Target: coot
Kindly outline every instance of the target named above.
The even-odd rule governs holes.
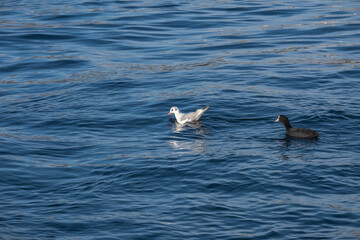
[[[275,122],[279,122],[279,121],[283,123],[286,129],[286,134],[292,137],[301,138],[318,138],[319,134],[319,133],[313,130],[309,129],[302,128],[298,128],[292,127],[290,123],[288,118],[284,115],[279,115]]]

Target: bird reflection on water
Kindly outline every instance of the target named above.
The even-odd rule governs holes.
[[[175,130],[172,130],[176,133],[179,133],[187,129],[188,127],[195,130],[195,133],[199,135],[203,135],[204,133],[204,128],[202,127],[202,123],[199,121],[197,121],[189,123],[182,124],[178,123],[175,119],[171,118],[170,121],[173,123],[169,126]]]
[[[311,149],[315,146],[319,144],[319,141],[318,141],[314,139],[307,139],[295,138],[287,136],[283,139],[279,139],[279,145],[282,146],[283,151],[281,155],[281,159],[284,161],[295,160],[299,160],[308,161],[315,158],[315,155],[314,157],[311,150],[307,153],[302,150],[305,148]],[[298,152],[299,149],[301,150],[301,156]]]
[[[177,150],[185,151],[189,150],[194,152],[197,153],[205,153],[207,150],[207,143],[205,139],[195,139],[197,140],[184,141],[172,140],[168,141],[170,147],[171,147]]]
[[[206,152],[207,148],[207,142],[206,138],[202,138],[201,136],[205,135],[206,131],[201,122],[199,121],[183,124],[179,124],[175,119],[171,118],[170,121],[172,122],[170,125],[170,129],[171,127],[174,133],[186,132],[184,131],[189,130],[191,131],[191,135],[187,140],[185,139],[173,140],[169,140],[168,143],[170,147],[179,150],[188,150],[193,151],[197,153],[202,153]],[[195,139],[193,136],[192,138],[194,132],[195,134]]]
[[[318,144],[317,140],[315,139],[309,139],[295,138],[288,136],[284,137],[286,138],[280,140],[281,145],[286,149],[288,149],[292,146],[296,148],[297,147],[303,148],[306,147],[310,147]]]

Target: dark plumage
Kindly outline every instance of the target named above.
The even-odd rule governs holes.
[[[279,115],[275,122],[279,122],[279,121],[283,123],[286,129],[286,134],[292,137],[303,138],[318,138],[319,134],[319,133],[313,130],[309,129],[302,128],[298,128],[292,127],[290,123],[288,118],[284,115]]]

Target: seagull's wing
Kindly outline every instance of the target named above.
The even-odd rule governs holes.
[[[194,112],[196,116],[195,117],[195,121],[199,120],[207,109],[211,106],[209,105],[203,108],[199,109],[198,109]]]
[[[204,113],[209,107],[209,105],[204,108],[198,109],[194,112],[188,113],[189,114],[184,114],[181,118],[182,122],[184,120],[186,120],[186,122],[189,122],[198,121]]]

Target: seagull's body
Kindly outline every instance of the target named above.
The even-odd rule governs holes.
[[[167,115],[174,114],[177,122],[181,124],[184,124],[190,122],[198,121],[204,113],[209,107],[209,105],[205,107],[198,109],[194,112],[188,113],[181,113],[179,109],[176,107],[172,107]]]

